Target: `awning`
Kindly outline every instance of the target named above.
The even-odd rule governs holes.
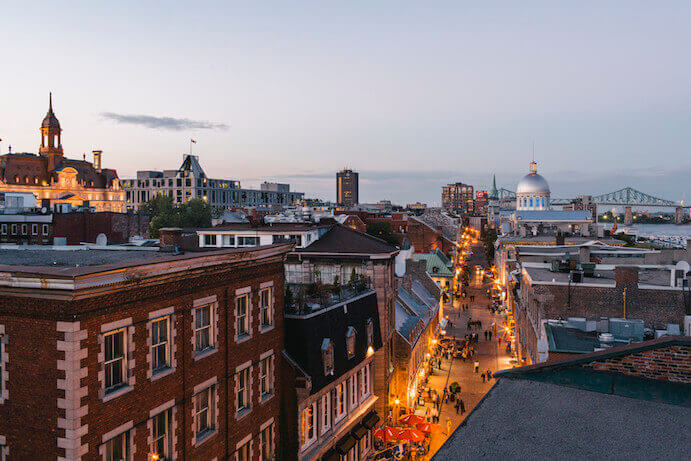
[[[328,453],[322,458],[322,461],[340,461],[340,454],[334,450],[333,450]]]
[[[363,418],[362,423],[363,426],[369,429],[371,429],[376,426],[380,419],[376,412],[372,410],[367,416]]]
[[[370,429],[366,428],[363,424],[358,424],[353,430],[350,434],[358,440],[362,439],[368,433]]]
[[[349,434],[340,440],[336,446],[336,449],[340,454],[345,455],[356,445],[357,441],[353,436]]]

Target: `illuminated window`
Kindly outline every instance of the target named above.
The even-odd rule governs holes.
[[[355,329],[351,326],[349,326],[346,335],[346,342],[348,359],[349,359],[355,356],[356,333]]]
[[[321,348],[322,358],[324,369],[324,375],[333,375],[334,371],[334,355],[333,344],[329,338],[324,338],[322,344]]]
[[[158,455],[159,459],[171,459],[172,449],[172,439],[170,436],[172,432],[172,409],[168,409],[156,415],[152,419],[151,432],[152,440],[150,448],[152,454]]]

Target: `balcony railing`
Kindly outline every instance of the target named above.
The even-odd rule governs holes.
[[[346,301],[360,295],[372,290],[372,285],[369,277],[358,277],[345,284],[331,284],[315,283],[303,284],[287,283],[285,297],[285,313],[295,315],[306,315]]]

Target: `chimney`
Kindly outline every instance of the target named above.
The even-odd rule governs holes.
[[[93,165],[95,169],[99,172],[101,171],[101,167],[102,151],[100,150],[94,150],[93,153]]]
[[[579,263],[590,263],[590,247],[584,245],[584,246],[579,247]]]
[[[163,228],[159,229],[159,233],[160,247],[172,247],[176,246],[180,247],[182,243],[182,229],[180,228],[170,227],[172,228]]]
[[[617,288],[632,288],[637,289],[639,280],[639,268],[636,266],[615,266],[615,280]]]

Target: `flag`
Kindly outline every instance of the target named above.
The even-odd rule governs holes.
[[[196,140],[192,139],[190,139],[191,144],[192,143],[195,143],[196,145]]]

